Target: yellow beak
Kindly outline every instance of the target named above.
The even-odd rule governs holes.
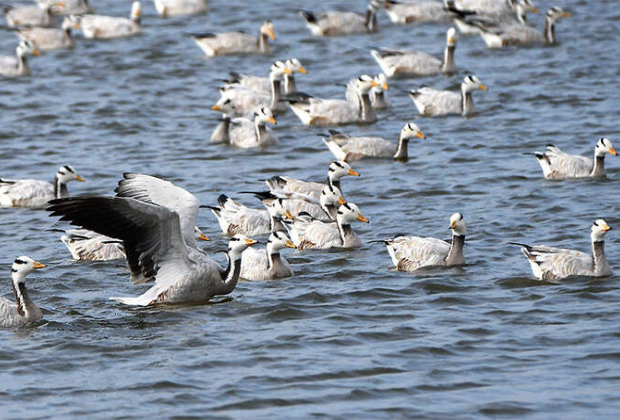
[[[602,226],[602,230],[605,232],[609,231],[610,229],[611,231],[611,227],[607,225],[603,225],[605,226]]]
[[[359,177],[360,175],[360,174],[352,169],[350,169],[348,173],[348,175]]]
[[[304,67],[300,67],[300,69],[298,71],[303,74],[307,74],[307,72],[305,68]]]
[[[206,241],[210,241],[210,238],[205,235],[202,233],[200,233],[200,235],[198,239],[201,240]]]
[[[564,18],[570,18],[572,16],[571,13],[568,12],[564,12],[563,15]]]
[[[373,80],[373,81],[370,82],[371,86],[374,87],[378,87],[380,86],[377,82]]]
[[[275,41],[276,39],[275,34],[273,29],[268,29],[266,32],[269,37],[270,37],[272,41]]]
[[[289,210],[285,211],[285,218],[289,219],[290,220],[294,220],[294,218],[292,214],[288,211]]]
[[[449,226],[449,229],[453,229],[456,228],[456,222],[451,222]]]
[[[617,153],[615,149],[614,148],[610,148],[609,151],[609,153],[613,155],[617,155]]]
[[[34,269],[38,269],[45,268],[46,266],[45,264],[38,262],[35,261],[34,264]]]
[[[81,182],[85,182],[85,181],[79,174],[76,179],[76,180]]]
[[[216,104],[217,105],[213,105],[211,108],[211,110],[219,111],[221,110],[220,106]]]
[[[289,248],[293,248],[296,249],[297,247],[289,240],[287,240],[285,246]]]
[[[270,117],[268,120],[270,123],[276,125],[276,121],[274,117]]]
[[[454,42],[454,38],[453,37],[449,37],[448,39],[448,43],[451,44],[455,43]]]
[[[35,56],[39,56],[40,55],[40,51],[38,49],[34,49],[36,50],[33,50],[32,54]]]
[[[338,203],[341,205],[343,205],[347,203],[347,201],[342,197],[341,196],[338,200]]]
[[[288,68],[284,68],[284,73],[287,74],[292,74],[292,71]]]
[[[533,10],[532,8],[532,13],[538,14],[540,13],[539,9],[535,8]]]
[[[480,91],[481,90],[487,91],[488,89],[486,85],[482,84],[480,84],[479,87]]]
[[[368,219],[367,219],[363,216],[360,214],[358,214],[357,220],[365,223],[370,223]]]
[[[246,240],[245,238],[245,242],[246,246],[251,246],[257,243],[258,243],[258,241],[253,239],[247,238]]]
[[[418,131],[416,135],[418,137],[422,139],[425,139],[425,135],[419,131]]]

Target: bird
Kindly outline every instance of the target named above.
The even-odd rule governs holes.
[[[351,162],[366,158],[393,158],[394,160],[405,161],[408,159],[408,141],[415,138],[425,138],[415,123],[409,122],[402,128],[396,145],[389,141],[380,137],[351,137],[334,130],[329,130],[330,136],[323,136],[323,141],[335,157],[340,161]]]
[[[422,0],[406,2],[395,0],[385,0],[385,10],[392,23],[399,24],[404,24],[425,22],[450,23],[454,15],[449,11],[455,8],[454,0],[444,0],[443,2]]]
[[[455,25],[461,33],[468,35],[475,34],[480,34],[480,27],[490,28],[494,28],[498,29],[502,27],[516,24],[527,25],[527,13],[540,13],[534,4],[532,0],[518,0],[515,5],[514,11],[510,9],[493,9],[487,12],[477,12],[473,14],[456,15],[454,18]]]
[[[592,224],[591,231],[592,254],[571,250],[539,245],[530,245],[513,242],[509,244],[520,246],[523,253],[529,262],[535,277],[540,280],[555,281],[571,276],[605,277],[613,273],[605,256],[604,247],[605,235],[611,228],[604,219],[598,219]]]
[[[317,13],[301,10],[297,13],[304,19],[308,28],[314,36],[323,36],[346,35],[364,33],[371,33],[377,31],[377,20],[376,15],[379,10],[384,7],[385,0],[369,0],[366,13],[365,15],[352,12],[330,11]]]
[[[430,237],[406,236],[401,236],[383,241],[378,241],[385,243],[389,254],[395,267],[400,271],[407,271],[412,272],[424,267],[437,266],[450,266],[463,265],[465,262],[463,253],[466,231],[466,224],[462,213],[453,213],[450,218],[449,228],[452,232],[452,239],[451,243],[438,239]]]
[[[0,178],[0,206],[5,207],[13,207],[42,208],[46,206],[48,201],[55,198],[67,197],[69,194],[67,187],[67,183],[73,180],[84,182],[84,180],[71,165],[64,165],[59,168],[52,183],[51,182],[29,179],[15,180]]]
[[[39,51],[49,51],[61,49],[73,48],[75,44],[72,34],[72,29],[79,29],[79,19],[75,16],[67,16],[62,20],[61,29],[40,27],[23,27],[15,30],[20,38],[30,40]]]
[[[153,0],[154,5],[157,12],[161,17],[169,17],[182,15],[197,14],[207,12],[209,9],[207,0]]]
[[[129,305],[147,306],[157,304],[204,303],[216,295],[226,295],[233,291],[237,283],[243,251],[258,242],[241,234],[230,238],[227,254],[228,264],[226,270],[196,246],[195,235],[196,218],[199,208],[199,201],[194,195],[168,181],[145,174],[124,173],[113,197],[86,196],[63,198],[52,200],[48,209],[51,217],[60,217],[60,220],[122,241],[131,273],[131,280],[134,285],[154,281],[154,285],[139,297],[114,297],[110,299]]]
[[[279,139],[272,131],[267,129],[266,124],[269,123],[275,125],[276,121],[271,110],[267,107],[260,107],[253,113],[253,120],[245,117],[235,118],[230,121],[229,136],[229,144],[236,147],[243,148],[265,147],[277,144]]]
[[[42,319],[42,313],[40,309],[32,300],[29,295],[25,282],[27,275],[38,269],[45,268],[46,265],[36,261],[29,257],[25,256],[20,256],[15,259],[12,265],[11,272],[13,290],[16,303],[0,296],[0,326],[5,327],[20,327],[32,322]]]
[[[56,6],[51,8],[51,13],[57,15],[78,15],[91,14],[95,13],[94,9],[90,4],[88,0],[62,0],[61,6],[56,0],[37,0],[37,3],[42,6]]]
[[[242,54],[265,54],[269,51],[267,37],[275,42],[274,24],[270,21],[266,21],[261,24],[258,38],[242,32],[232,32],[216,34],[210,33],[189,34],[208,57],[221,55]]]
[[[34,5],[4,6],[4,15],[8,26],[11,27],[32,26],[30,27],[41,26],[45,27],[52,25],[52,10],[54,9],[63,7],[62,3],[55,2],[53,3],[41,3]]]
[[[371,54],[382,70],[388,77],[401,76],[425,76],[443,73],[454,73],[457,69],[454,59],[454,53],[456,48],[458,36],[456,30],[452,27],[447,30],[446,37],[446,46],[444,52],[443,61],[429,54],[423,52],[413,51],[383,49],[375,50],[371,50]]]
[[[385,92],[389,90],[389,86],[387,82],[387,78],[382,72],[374,77],[375,86],[370,90],[370,102],[373,109],[384,109],[390,106],[386,97]],[[358,92],[358,78],[354,78],[346,84],[345,95],[349,104],[357,109],[360,109],[360,100]]]
[[[554,7],[548,10],[546,15],[544,31],[542,32],[532,27],[518,23],[511,24],[497,28],[493,26],[487,27],[483,25],[477,25],[480,29],[480,34],[488,48],[502,48],[507,46],[522,45],[526,46],[540,44],[546,44],[551,45],[556,43],[555,30],[555,25],[559,19],[571,17],[571,14],[558,7]]]
[[[478,13],[493,13],[510,12],[515,11],[519,0],[508,0],[504,1],[492,0],[456,0],[455,6],[457,10],[466,10]]]
[[[133,1],[129,18],[122,17],[98,15],[90,14],[84,15],[79,18],[79,25],[85,38],[92,39],[112,39],[138,35],[141,31],[140,19],[141,15],[141,5],[139,1]]]
[[[294,76],[294,73],[308,74],[306,70],[297,58],[289,59],[284,62],[280,61],[275,62],[272,66],[273,76],[265,77],[255,76],[233,72],[230,73],[230,78],[224,81],[228,84],[246,88],[257,93],[261,93],[265,95],[273,95],[276,90],[273,86],[275,81],[279,82],[277,87],[281,87],[281,77],[284,76],[284,89],[280,89],[280,94],[289,95],[297,92]],[[273,70],[279,70],[279,75]],[[280,78],[275,78],[277,74]]]
[[[293,271],[286,259],[280,255],[280,251],[286,248],[296,248],[284,232],[278,231],[270,233],[265,249],[251,248],[244,252],[241,267],[240,277],[247,280],[269,280],[286,278],[293,276]]]
[[[236,107],[231,98],[221,97],[216,104],[211,107],[211,110],[222,112],[222,118],[220,122],[214,130],[210,138],[211,143],[221,143],[230,144],[230,139],[229,132],[232,119],[236,113]]]
[[[16,56],[0,56],[0,76],[18,77],[23,76],[27,76],[31,74],[30,68],[27,62],[26,55],[32,54],[36,56],[41,55],[39,51],[31,41],[27,39],[22,39],[16,48]]]
[[[301,250],[310,249],[353,248],[361,246],[361,242],[356,234],[351,227],[351,223],[355,221],[360,221],[366,223],[370,222],[360,212],[358,206],[353,203],[349,202],[340,206],[338,210],[335,222],[326,222],[314,219],[308,214],[300,214],[294,221],[284,221],[284,225],[297,249]]]
[[[426,87],[410,90],[409,95],[420,113],[425,116],[433,116],[449,114],[460,114],[465,117],[469,117],[476,114],[476,110],[473,101],[472,92],[476,90],[489,90],[476,75],[470,75],[465,77],[461,86],[461,90],[460,94],[452,91],[441,91]]]
[[[596,144],[594,152],[594,161],[587,157],[576,155],[570,155],[553,145],[548,145],[546,152],[535,152],[535,155],[543,171],[544,177],[548,179],[561,179],[591,177],[604,177],[606,174],[604,166],[605,156],[608,153],[617,156],[617,153],[609,139],[605,138],[599,138]]]

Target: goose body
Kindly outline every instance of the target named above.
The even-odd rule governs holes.
[[[94,39],[110,39],[126,37],[137,35],[141,32],[140,20],[141,10],[140,2],[136,1],[132,4],[130,18],[89,14],[81,16],[79,24],[85,38]]]
[[[231,73],[231,78],[225,82],[235,86],[239,86],[264,95],[273,95],[273,88],[272,77],[262,77],[235,73]],[[283,93],[286,95],[290,95],[297,92],[294,75],[296,72],[304,74],[308,74],[306,70],[298,59],[293,58],[285,61],[284,65],[288,71],[284,70],[282,71],[284,79],[284,86]],[[279,65],[277,61],[274,65]]]
[[[315,13],[307,11],[299,11],[299,14],[305,22],[312,35],[317,36],[329,36],[346,35],[364,33],[371,33],[377,31],[377,22],[376,13],[384,6],[385,0],[370,0],[365,15],[352,12],[334,11],[328,11],[319,13]]]
[[[390,105],[385,93],[389,88],[387,82],[387,78],[382,72],[373,78],[374,79],[376,86],[371,89],[370,94],[370,102],[373,109],[384,109],[389,107]],[[346,84],[345,94],[346,98],[350,105],[358,109],[359,111],[361,105],[360,98],[358,91],[358,79],[352,79]]]
[[[195,14],[207,12],[209,8],[207,0],[153,0],[155,8],[158,14],[163,17],[169,17],[183,15]]]
[[[606,138],[602,138],[597,141],[594,153],[594,160],[583,156],[567,154],[557,147],[549,145],[544,153],[538,152],[534,152],[543,171],[545,178],[550,179],[582,178],[585,177],[604,177],[606,174],[604,166],[604,160],[607,153],[614,155],[618,155],[610,140]]]
[[[425,116],[433,116],[449,114],[460,114],[465,117],[476,115],[476,109],[473,102],[472,93],[475,90],[487,90],[487,87],[475,76],[471,75],[466,77],[461,85],[461,92],[443,91],[425,87],[410,91],[409,95],[420,113]]]
[[[190,35],[207,56],[212,56],[238,54],[263,54],[268,52],[268,44],[267,37],[274,41],[275,35],[273,25],[270,21],[265,21],[262,25],[260,29],[258,38],[248,34],[240,32],[232,32],[216,34],[211,33],[193,34]]]
[[[5,298],[0,297],[0,327],[20,327],[32,322],[42,319],[42,312],[34,303],[30,297],[25,284],[25,280],[27,275],[37,269],[46,267],[44,264],[37,262],[26,256],[22,256],[15,259],[11,268],[13,290],[15,298],[15,303]]]
[[[293,218],[298,216],[303,213],[310,215],[314,219],[326,221],[332,221],[336,220],[336,213],[339,206],[346,203],[341,191],[340,187],[328,181],[323,187],[319,199],[311,195],[295,192],[286,191],[277,187],[271,189],[268,193],[278,198],[282,199],[282,206],[285,211],[291,214]],[[271,183],[273,179],[267,181]]]
[[[231,120],[229,132],[229,140],[231,145],[241,148],[267,147],[278,143],[278,139],[276,135],[266,127],[266,123],[277,124],[270,109],[266,107],[260,107],[254,114],[254,119],[244,118],[236,118]]]
[[[605,256],[604,247],[604,236],[611,229],[603,219],[598,219],[593,224],[591,230],[592,254],[571,250],[538,245],[534,246],[517,243],[510,243],[521,247],[523,253],[527,259],[536,278],[542,280],[558,280],[570,276],[580,276],[601,277],[611,275],[612,271]]]
[[[404,24],[424,22],[429,22],[448,23],[452,21],[453,16],[446,6],[454,7],[454,1],[447,0],[442,3],[438,1],[421,0],[415,1],[395,1],[385,0],[385,11],[392,22],[396,24]]]
[[[462,215],[458,213],[451,215],[449,228],[453,231],[452,243],[430,237],[406,236],[402,236],[385,241],[386,247],[394,265],[400,271],[414,271],[424,267],[437,266],[446,266],[463,265],[465,261],[463,254],[463,249],[466,231],[466,225]]]
[[[222,112],[222,118],[220,122],[214,130],[210,138],[211,143],[221,143],[230,144],[230,138],[229,133],[231,125],[231,122],[236,112],[236,107],[231,98],[222,97],[216,104],[211,107],[211,110]]]
[[[269,237],[265,248],[261,249],[253,247],[244,252],[241,268],[240,277],[249,280],[267,280],[287,278],[293,275],[293,271],[288,262],[284,257],[279,254],[281,250],[287,248],[297,248],[289,239],[284,232],[273,232]]]
[[[4,12],[5,17],[8,27],[15,27],[30,26],[32,27],[39,26],[46,27],[51,25],[53,16],[52,15],[51,9],[57,6],[56,4],[41,4],[32,6],[28,5],[12,6],[5,7]]]
[[[68,16],[63,20],[61,29],[40,27],[17,29],[18,37],[30,40],[39,51],[49,51],[61,49],[73,48],[75,44],[70,30],[79,28],[79,20],[72,16]]]
[[[481,33],[481,28],[485,28],[489,29],[494,28],[499,31],[502,27],[517,25],[527,25],[527,13],[539,13],[532,0],[519,0],[516,4],[514,12],[512,10],[498,9],[494,9],[488,12],[482,12],[469,15],[455,16],[454,21],[455,25],[461,33],[469,35]]]
[[[80,15],[91,14],[95,13],[94,9],[87,0],[62,0],[62,6],[58,6],[59,2],[56,0],[37,0],[37,2],[40,6],[47,7],[52,7],[51,10],[52,13],[58,15]]]
[[[30,69],[27,63],[26,55],[30,54],[35,55],[39,55],[39,52],[31,41],[27,39],[22,39],[16,49],[16,56],[0,56],[0,76],[15,77],[26,76],[30,75]]]
[[[82,177],[78,175],[74,168],[69,165],[60,167],[53,182],[44,181],[29,179],[16,180],[0,179],[0,206],[9,207],[43,208],[47,205],[48,201],[57,198],[65,197],[69,195],[66,184],[73,180],[84,181]]]
[[[86,229],[68,229],[60,238],[71,254],[73,259],[84,261],[105,261],[118,259],[122,259],[126,257],[121,241],[115,239]]]

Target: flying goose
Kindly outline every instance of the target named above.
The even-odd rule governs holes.
[[[31,41],[39,51],[50,51],[59,49],[74,48],[74,40],[71,33],[72,29],[79,29],[79,19],[74,16],[67,16],[62,20],[61,29],[38,27],[16,29],[18,36],[23,39],[27,39]]]
[[[42,4],[34,5],[4,6],[4,12],[5,18],[9,27],[32,26],[30,27],[41,26],[45,27],[52,25],[52,9],[62,7],[63,3],[54,3],[52,4]]]
[[[230,135],[229,137],[230,124],[232,119],[236,113],[236,107],[231,98],[222,97],[216,104],[211,107],[211,110],[222,112],[222,118],[220,122],[213,132],[210,139],[211,143],[223,143],[230,144]]]
[[[137,35],[141,32],[140,18],[141,14],[141,5],[139,1],[133,1],[131,11],[130,18],[99,15],[89,14],[81,16],[79,20],[79,25],[85,38],[94,39],[109,39],[125,37]]]
[[[0,326],[5,327],[17,327],[42,319],[42,312],[34,303],[30,297],[25,284],[26,276],[36,270],[41,268],[45,268],[46,265],[35,261],[29,257],[25,256],[20,256],[14,260],[11,271],[12,283],[16,303],[0,296]]]
[[[444,0],[443,2],[423,0],[413,1],[385,0],[385,11],[392,22],[396,24],[405,24],[423,22],[429,22],[448,23],[452,21],[453,15],[449,10],[455,8],[454,0]]]
[[[84,182],[84,180],[71,165],[64,165],[59,168],[52,183],[44,181],[30,179],[14,180],[0,178],[0,206],[9,207],[42,208],[46,206],[48,201],[55,198],[67,197],[69,194],[66,184],[73,180]]]
[[[244,234],[252,236],[258,236],[268,234],[275,231],[284,229],[280,221],[284,218],[292,219],[294,217],[283,208],[283,200],[273,195],[257,196],[268,210],[261,210],[250,208],[222,194],[218,198],[218,206],[208,206],[214,214],[223,233],[231,236],[237,234]]]
[[[370,90],[379,85],[373,78],[367,75],[363,75],[358,78],[357,85],[357,91],[359,99],[358,105],[352,105],[348,100],[334,99],[320,99],[309,96],[289,100],[289,106],[301,121],[305,125],[315,125],[320,126],[350,124],[355,123],[372,123],[376,122],[377,118],[372,106],[370,98]]]
[[[542,280],[558,280],[570,276],[602,277],[611,275],[612,271],[605,256],[604,247],[605,235],[611,228],[604,219],[596,219],[591,228],[592,255],[578,251],[538,245],[532,246],[525,244],[510,242],[514,245],[520,246],[529,263],[536,278]]]
[[[473,101],[472,92],[476,90],[489,90],[476,75],[471,75],[466,77],[461,85],[461,90],[460,94],[452,91],[441,91],[426,87],[410,90],[409,95],[420,113],[425,116],[432,116],[448,114],[460,114],[465,117],[476,115],[476,110]]]
[[[365,15],[352,12],[329,11],[320,13],[315,13],[307,11],[301,10],[297,13],[304,19],[308,28],[314,36],[324,36],[345,35],[363,33],[371,33],[377,31],[377,20],[376,15],[379,10],[384,7],[385,0],[369,0],[366,13]]]
[[[62,0],[62,6],[55,0],[37,0],[37,3],[41,6],[55,6],[57,7],[52,7],[51,12],[57,15],[78,15],[91,14],[95,13],[93,7],[89,4],[88,0]]]
[[[466,224],[461,213],[454,213],[450,218],[449,228],[453,234],[451,243],[438,239],[430,237],[406,236],[401,236],[384,241],[393,263],[399,271],[414,271],[424,267],[435,266],[452,266],[464,264],[463,249],[465,241],[466,229]]]
[[[555,25],[559,19],[571,17],[570,13],[564,11],[559,7],[552,7],[547,13],[543,32],[529,26],[518,23],[511,24],[497,28],[493,26],[489,27],[482,25],[478,25],[480,29],[480,33],[487,47],[492,48],[500,48],[508,46],[517,45],[552,44],[556,44],[555,29]]]
[[[545,153],[535,152],[535,155],[543,171],[545,178],[550,179],[583,178],[581,177],[604,177],[606,174],[604,166],[605,155],[608,153],[616,156],[617,154],[610,140],[606,138],[600,138],[596,144],[594,152],[594,162],[589,158],[577,155],[569,155],[553,145],[548,145]]]
[[[514,12],[507,10],[495,10],[485,13],[478,13],[470,15],[455,16],[454,23],[461,33],[469,35],[472,34],[478,34],[481,32],[480,27],[493,28],[499,29],[503,26],[508,26],[516,24],[527,25],[527,13],[540,13],[534,4],[532,0],[519,0],[516,4]]]
[[[374,77],[375,86],[370,90],[370,102],[373,109],[384,109],[390,107],[386,97],[385,93],[389,88],[386,77],[382,72]],[[358,79],[356,78],[349,81],[346,86],[345,93],[346,98],[350,105],[358,109],[361,107],[360,98],[358,92]]]
[[[124,179],[119,182],[115,197],[76,197],[57,199],[50,202],[50,216],[59,216],[61,220],[110,237],[122,240],[130,270],[132,284],[139,284],[154,281],[154,285],[139,297],[110,298],[125,304],[145,306],[160,303],[204,303],[215,295],[231,294],[236,285],[240,269],[242,251],[258,242],[242,235],[237,235],[230,239],[227,256],[229,265],[224,269],[195,245],[195,224],[200,202],[193,194],[164,180],[143,174],[124,174]]]
[[[157,12],[160,16],[165,17],[203,13],[208,11],[208,5],[207,0],[153,0]]]
[[[337,212],[336,222],[325,222],[314,219],[309,214],[301,214],[293,221],[284,221],[284,225],[288,232],[293,242],[299,250],[312,249],[347,248],[351,248],[358,247],[362,245],[357,235],[351,227],[351,223],[355,221],[360,221],[366,223],[370,222],[361,214],[357,205],[349,202],[340,206]]]
[[[443,61],[427,53],[415,51],[390,50],[386,49],[372,50],[371,54],[380,66],[382,70],[388,77],[401,76],[426,76],[441,73],[454,73],[457,69],[454,59],[454,53],[456,48],[458,36],[455,29],[451,27],[447,30],[446,37],[446,44]]]
[[[237,54],[263,54],[268,52],[268,44],[267,40],[268,36],[272,41],[275,41],[274,27],[272,21],[264,21],[260,28],[258,38],[241,32],[232,32],[217,34],[210,33],[194,34],[190,35],[207,56],[211,56]]]
[[[267,241],[265,249],[250,248],[244,254],[241,265],[240,277],[249,280],[267,280],[287,278],[293,275],[293,271],[285,258],[280,255],[280,251],[286,248],[297,248],[289,239],[285,233],[280,231],[271,233]]]
[[[266,124],[268,123],[276,125],[276,121],[271,111],[268,107],[260,107],[253,113],[254,120],[242,117],[232,119],[230,123],[229,136],[229,141],[232,146],[243,148],[266,147],[278,143],[278,138],[273,132],[267,129]]]
[[[27,62],[26,55],[31,54],[37,56],[41,53],[39,51],[30,40],[22,39],[16,48],[16,56],[0,56],[0,76],[6,76],[17,77],[30,75],[30,69]]]
[[[351,162],[368,157],[373,158],[391,158],[401,161],[406,161],[408,158],[408,141],[415,138],[426,138],[420,131],[416,124],[409,122],[403,127],[396,145],[389,141],[380,137],[351,137],[331,129],[329,138],[323,138],[323,141],[335,157],[341,161]]]

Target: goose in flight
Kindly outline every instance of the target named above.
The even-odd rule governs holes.
[[[525,244],[511,242],[510,244],[520,246],[532,269],[534,275],[537,279],[552,281],[562,279],[569,276],[578,276],[601,277],[612,275],[612,271],[605,256],[604,247],[605,235],[611,228],[604,219],[598,219],[592,224],[591,231],[592,254],[571,250],[539,245],[532,246]]]
[[[130,18],[111,16],[98,15],[90,14],[84,15],[79,18],[79,25],[85,38],[92,39],[111,39],[138,35],[141,31],[140,19],[141,15],[141,5],[139,1],[133,1],[131,9]]]
[[[265,249],[251,248],[244,252],[241,267],[240,277],[249,280],[267,280],[287,278],[293,275],[293,271],[286,259],[280,255],[280,251],[286,248],[296,248],[284,232],[279,231],[270,233]]]
[[[264,21],[260,28],[258,38],[241,32],[232,32],[217,34],[210,33],[192,34],[189,35],[203,51],[208,57],[221,55],[242,54],[265,54],[269,51],[267,37],[275,42],[275,35],[273,23],[270,21]]]
[[[196,14],[203,13],[208,11],[208,4],[207,0],[153,0],[155,8],[158,14],[163,17],[169,17],[183,15]]]
[[[14,303],[7,299],[0,297],[0,326],[5,327],[17,327],[42,319],[42,312],[34,303],[29,295],[25,282],[27,275],[38,269],[45,268],[46,265],[35,261],[29,257],[25,256],[20,256],[14,260],[11,271],[12,283],[15,298],[16,302]]]
[[[401,76],[427,76],[442,73],[454,73],[457,69],[454,59],[454,53],[456,48],[458,36],[454,28],[448,28],[446,35],[446,46],[444,52],[443,61],[427,53],[415,51],[393,50],[385,49],[371,50],[371,54],[380,66],[382,70],[388,77]]]
[[[369,0],[366,13],[365,15],[352,12],[330,11],[317,13],[301,10],[297,13],[304,19],[308,28],[313,35],[318,37],[325,36],[346,35],[364,33],[371,33],[377,31],[377,20],[376,15],[379,10],[384,7],[385,0]]]
[[[452,232],[452,243],[430,237],[406,236],[401,236],[381,242],[385,243],[389,254],[395,267],[400,271],[414,271],[424,267],[435,266],[449,266],[462,265],[465,263],[463,253],[466,231],[466,225],[462,213],[454,213],[450,218],[449,228]]]
[[[330,134],[327,138],[323,138],[323,141],[335,157],[340,161],[352,162],[364,158],[393,158],[394,160],[405,161],[408,159],[408,141],[415,138],[425,138],[415,123],[410,122],[406,124],[401,131],[398,141],[396,145],[389,141],[380,137],[351,137],[334,130],[329,130]]]
[[[139,284],[154,281],[154,285],[139,297],[110,298],[125,304],[145,306],[161,303],[204,303],[214,296],[229,294],[235,289],[238,278],[243,250],[258,242],[243,235],[237,235],[230,239],[227,255],[229,265],[224,269],[206,254],[197,248],[194,229],[200,201],[192,194],[164,180],[147,175],[126,173],[119,183],[115,197],[72,197],[52,200],[48,209],[54,217],[110,237],[122,240],[130,270],[132,284]]]
[[[40,3],[36,5],[3,6],[4,15],[8,26],[13,28],[25,26],[36,27],[46,27],[51,26],[53,17],[52,11],[57,8],[62,8],[64,4],[55,2],[44,4]]]
[[[16,48],[16,56],[0,56],[0,76],[4,76],[17,77],[30,75],[30,69],[27,62],[26,55],[33,55],[37,56],[41,53],[29,39],[22,39]]]
[[[476,75],[471,75],[466,77],[461,85],[461,92],[441,91],[426,87],[410,90],[409,95],[420,113],[425,116],[433,116],[449,114],[460,114],[465,117],[469,117],[476,114],[476,110],[473,102],[472,93],[476,90],[489,90]]]
[[[23,39],[27,39],[31,41],[39,51],[49,51],[61,49],[73,48],[75,44],[72,34],[72,29],[79,29],[79,19],[74,16],[67,16],[62,20],[61,29],[40,27],[27,27],[16,29],[18,36]]]
[[[614,155],[618,155],[610,140],[606,138],[600,138],[596,144],[594,152],[594,162],[589,158],[583,156],[567,154],[557,147],[553,145],[548,145],[545,152],[535,152],[535,155],[543,171],[545,178],[550,179],[561,179],[591,177],[604,177],[606,174],[604,166],[605,157],[607,153]]]
[[[67,197],[69,194],[66,184],[73,180],[84,182],[84,180],[71,165],[64,165],[59,168],[53,181],[51,182],[30,179],[14,180],[0,178],[0,206],[9,207],[42,208],[46,206],[49,200],[56,198]]]

